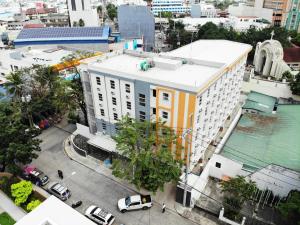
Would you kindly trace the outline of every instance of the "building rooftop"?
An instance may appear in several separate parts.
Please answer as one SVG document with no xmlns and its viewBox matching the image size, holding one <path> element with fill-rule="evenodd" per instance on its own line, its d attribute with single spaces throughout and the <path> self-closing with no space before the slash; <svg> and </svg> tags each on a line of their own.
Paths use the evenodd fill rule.
<svg viewBox="0 0 300 225">
<path fill-rule="evenodd" d="M 280 165 L 280 166 L 300 172 L 300 140 L 299 136 L 300 130 L 300 105 L 278 105 L 277 112 L 276 114 L 270 114 L 258 115 L 245 113 L 241 118 L 235 129 L 226 143 L 221 153 L 224 156 L 238 161 L 244 163 L 244 168 L 253 171 L 265 167 L 270 164 Z"/>
<path fill-rule="evenodd" d="M 233 63 L 251 50 L 251 46 L 234 42 L 217 40 L 213 41 L 207 40 L 203 41 L 201 40 L 167 53 L 159 54 L 151 54 L 126 51 L 125 53 L 109 57 L 90 63 L 89 69 L 100 72 L 107 73 L 131 79 L 136 79 L 159 85 L 168 86 L 187 91 L 193 92 L 197 92 L 202 88 L 210 81 L 226 69 L 226 65 Z M 145 71 L 141 70 L 140 65 L 145 60 L 153 61 L 154 66 Z M 218 54 L 224 50 L 225 54 Z"/>
<path fill-rule="evenodd" d="M 15 225 L 47 225 L 45 224 L 54 225 L 65 225 L 69 224 L 76 225 L 95 225 L 95 223 L 90 220 L 83 215 L 60 200 L 53 196 L 51 196 L 47 199 L 33 211 L 29 213 L 17 222 Z"/>
<path fill-rule="evenodd" d="M 285 48 L 283 49 L 284 53 L 284 61 L 288 63 L 289 62 L 300 62 L 300 47 L 292 47 L 290 48 Z"/>
<path fill-rule="evenodd" d="M 274 97 L 262 94 L 257 92 L 252 91 L 248 94 L 247 99 L 247 100 L 244 106 L 242 107 L 245 109 L 253 109 L 261 112 L 268 113 L 272 113 L 273 110 L 277 99 Z"/>
<path fill-rule="evenodd" d="M 50 27 L 44 28 L 26 29 L 22 29 L 15 42 L 33 41 L 43 41 L 52 40 L 50 41 L 59 40 L 99 40 L 108 39 L 109 33 L 110 28 L 108 26 L 105 26 L 101 27 Z"/>
</svg>

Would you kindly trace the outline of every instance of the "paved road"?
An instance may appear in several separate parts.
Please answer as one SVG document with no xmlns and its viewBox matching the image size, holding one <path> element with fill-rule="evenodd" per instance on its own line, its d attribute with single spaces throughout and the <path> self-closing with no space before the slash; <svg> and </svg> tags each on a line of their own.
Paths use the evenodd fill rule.
<svg viewBox="0 0 300 225">
<path fill-rule="evenodd" d="M 43 141 L 41 145 L 42 150 L 37 159 L 32 163 L 34 164 L 48 175 L 53 182 L 59 180 L 57 173 L 57 169 L 61 169 L 64 173 L 64 178 L 62 182 L 64 184 L 71 190 L 72 194 L 71 198 L 67 201 L 68 205 L 77 200 L 82 200 L 83 204 L 78 209 L 78 211 L 83 212 L 89 205 L 94 204 L 104 208 L 111 212 L 116 218 L 115 224 L 118 225 L 122 223 L 126 225 L 178 225 L 182 225 L 195 224 L 172 211 L 167 211 L 162 215 L 160 205 L 156 204 L 149 210 L 145 210 L 128 212 L 123 214 L 118 211 L 117 206 L 117 200 L 125 196 L 133 194 L 133 192 L 120 184 L 103 175 L 97 173 L 69 159 L 63 152 L 63 141 L 69 134 L 64 131 L 54 127 L 53 127 L 41 133 L 40 137 Z M 75 130 L 75 127 L 70 124 L 63 128 L 71 132 Z"/>
</svg>

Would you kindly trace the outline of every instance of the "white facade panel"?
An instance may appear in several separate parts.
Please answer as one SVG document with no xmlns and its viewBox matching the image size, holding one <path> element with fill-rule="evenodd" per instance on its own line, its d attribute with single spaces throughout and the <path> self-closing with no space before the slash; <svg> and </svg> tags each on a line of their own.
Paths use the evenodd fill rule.
<svg viewBox="0 0 300 225">
<path fill-rule="evenodd" d="M 123 116 L 126 115 L 130 116 L 131 118 L 135 118 L 135 108 L 134 87 L 134 83 L 132 82 L 121 80 L 120 81 L 120 90 L 121 104 L 122 114 Z"/>
</svg>

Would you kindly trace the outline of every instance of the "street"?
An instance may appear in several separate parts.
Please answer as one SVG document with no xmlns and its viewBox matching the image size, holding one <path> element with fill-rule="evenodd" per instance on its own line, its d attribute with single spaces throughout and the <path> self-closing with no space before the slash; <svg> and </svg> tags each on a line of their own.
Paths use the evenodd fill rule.
<svg viewBox="0 0 300 225">
<path fill-rule="evenodd" d="M 50 177 L 50 182 L 55 181 L 60 181 L 70 189 L 72 193 L 71 198 L 65 202 L 70 205 L 74 202 L 80 200 L 84 203 L 76 209 L 82 213 L 91 205 L 96 205 L 107 210 L 113 214 L 116 218 L 115 224 L 136 225 L 177 225 L 175 224 L 181 225 L 194 224 L 194 223 L 169 210 L 162 214 L 160 205 L 155 203 L 150 210 L 131 211 L 123 214 L 118 211 L 117 204 L 118 199 L 122 198 L 128 195 L 134 195 L 135 193 L 119 183 L 104 175 L 99 174 L 76 162 L 69 159 L 65 154 L 63 150 L 63 142 L 70 134 L 63 130 L 68 130 L 69 132 L 73 132 L 75 129 L 75 125 L 68 125 L 60 129 L 52 127 L 44 131 L 39 137 L 43 141 L 41 144 L 42 151 L 39 153 L 39 157 L 31 163 L 35 165 Z M 64 180 L 59 180 L 57 173 L 58 169 L 62 170 L 64 174 Z"/>
</svg>

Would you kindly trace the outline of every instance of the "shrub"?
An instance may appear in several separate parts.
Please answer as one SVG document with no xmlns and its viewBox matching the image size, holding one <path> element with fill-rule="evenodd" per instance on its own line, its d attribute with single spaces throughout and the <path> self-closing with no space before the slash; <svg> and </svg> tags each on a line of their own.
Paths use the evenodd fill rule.
<svg viewBox="0 0 300 225">
<path fill-rule="evenodd" d="M 14 201 L 17 206 L 20 206 L 21 204 L 26 202 L 29 196 L 32 192 L 32 183 L 28 181 L 21 181 L 21 182 L 14 184 L 11 185 L 11 193 L 14 198 L 15 198 Z"/>
<path fill-rule="evenodd" d="M 31 202 L 27 204 L 26 210 L 30 212 L 31 211 L 41 204 L 41 201 L 39 200 L 32 200 Z"/>
</svg>

